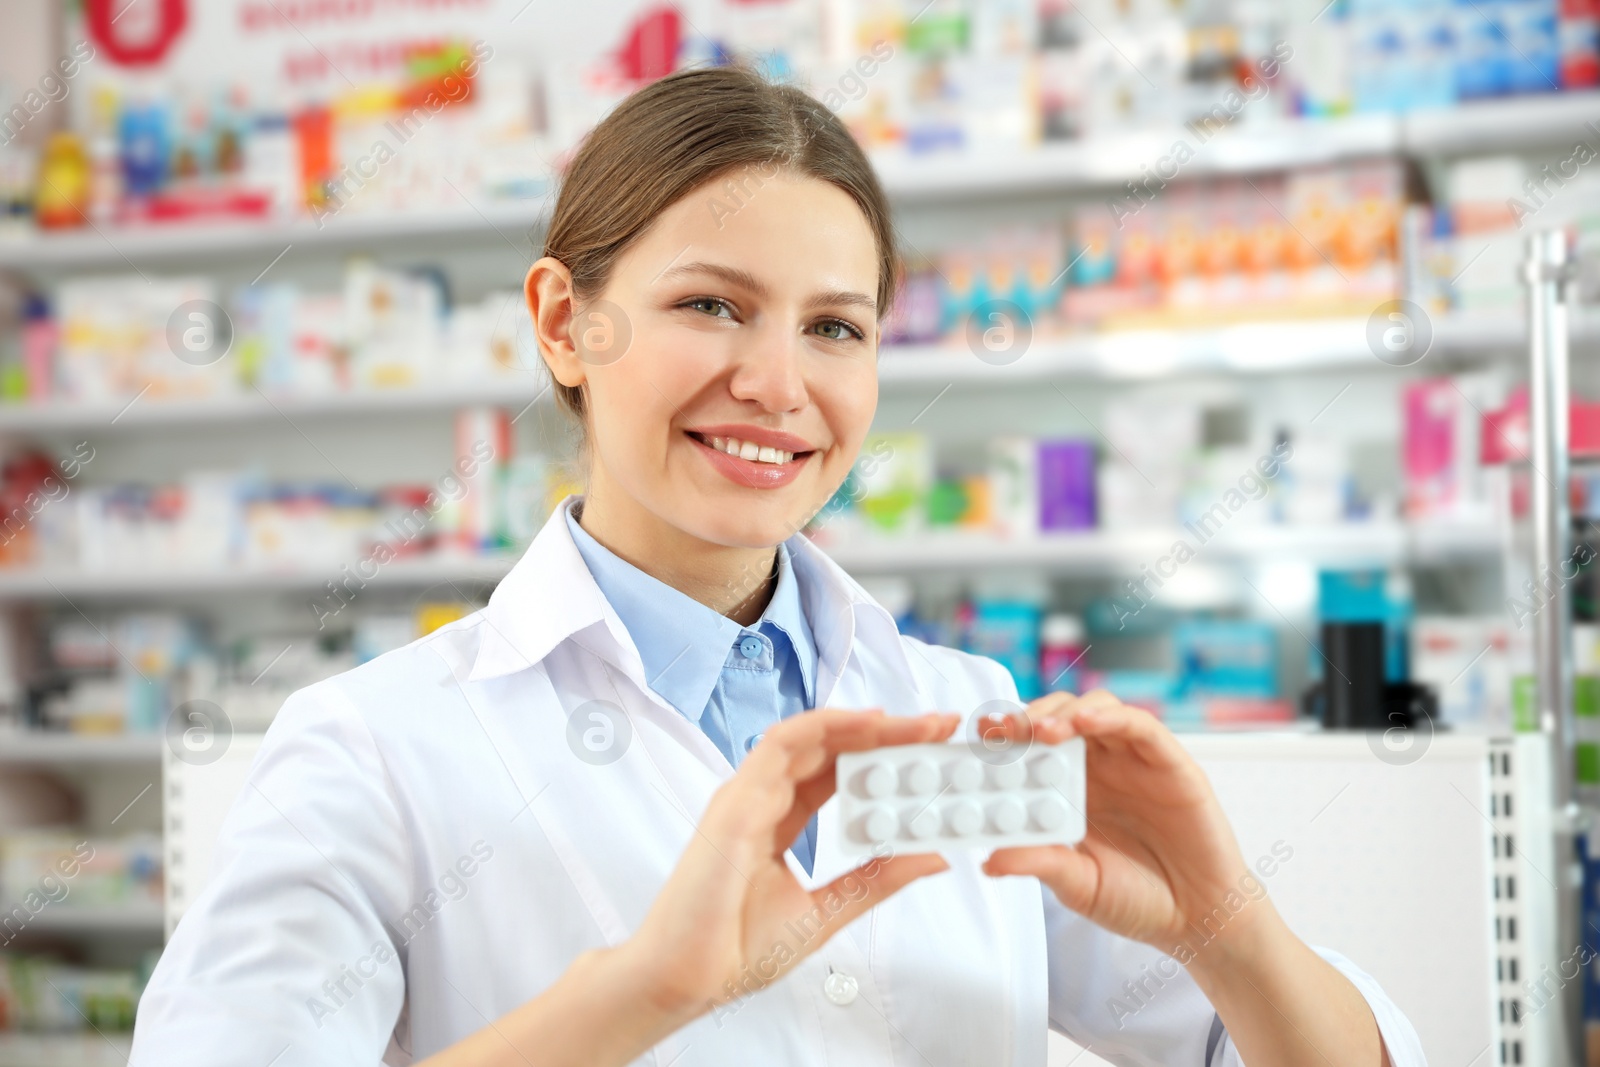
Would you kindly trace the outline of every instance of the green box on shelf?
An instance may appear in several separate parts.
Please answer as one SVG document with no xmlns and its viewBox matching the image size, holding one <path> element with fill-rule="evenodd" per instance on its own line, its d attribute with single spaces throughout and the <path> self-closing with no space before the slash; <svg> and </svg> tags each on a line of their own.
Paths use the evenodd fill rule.
<svg viewBox="0 0 1600 1067">
<path fill-rule="evenodd" d="M 1579 717 L 1600 717 L 1600 675 L 1579 675 L 1574 678 L 1574 714 Z"/>
<path fill-rule="evenodd" d="M 1513 726 L 1516 732 L 1538 732 L 1539 726 L 1536 711 L 1536 679 L 1530 675 L 1518 675 L 1513 679 L 1512 696 Z M 1600 718 L 1600 675 L 1579 675 L 1574 678 L 1574 716 L 1581 718 Z"/>
<path fill-rule="evenodd" d="M 1539 726 L 1536 711 L 1536 682 L 1532 675 L 1518 675 L 1513 678 L 1512 693 L 1512 711 L 1513 727 L 1515 732 L 1538 732 Z"/>
<path fill-rule="evenodd" d="M 1576 746 L 1576 782 L 1582 785 L 1600 785 L 1600 743 L 1592 742 L 1579 742 Z"/>
</svg>

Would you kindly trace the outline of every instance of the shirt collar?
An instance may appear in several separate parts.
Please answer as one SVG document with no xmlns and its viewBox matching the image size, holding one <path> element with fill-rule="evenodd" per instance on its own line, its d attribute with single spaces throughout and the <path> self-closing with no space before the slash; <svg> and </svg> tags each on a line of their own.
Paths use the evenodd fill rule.
<svg viewBox="0 0 1600 1067">
<path fill-rule="evenodd" d="M 772 598 L 757 625 L 772 625 L 781 630 L 788 639 L 801 672 L 807 705 L 810 706 L 815 694 L 815 667 L 818 657 L 810 625 L 805 615 L 790 549 L 785 542 L 777 546 L 779 572 Z"/>
<path fill-rule="evenodd" d="M 755 624 L 747 628 L 654 577 L 610 551 L 579 524 L 575 506 L 566 510 L 566 526 L 596 583 L 620 618 L 638 649 L 648 686 L 692 720 L 698 721 L 711 696 L 733 644 L 742 633 L 772 624 L 788 639 L 800 666 L 807 697 L 812 693 L 815 651 L 785 545 L 777 546 L 778 578 L 767 608 Z"/>
<path fill-rule="evenodd" d="M 534 667 L 558 645 L 589 630 L 605 634 L 614 650 L 613 661 L 642 685 L 649 686 L 642 656 L 634 639 L 590 571 L 566 519 L 576 496 L 568 495 L 558 504 L 526 551 L 494 591 L 487 606 L 479 613 L 484 626 L 468 680 L 477 681 L 499 677 Z M 843 670 L 851 646 L 858 637 L 881 644 L 906 679 L 915 682 L 892 616 L 830 557 L 800 532 L 782 542 L 805 625 L 796 628 L 810 633 L 817 666 L 809 689 L 814 702 L 824 702 Z M 718 664 L 730 645 L 721 643 Z M 599 655 L 605 650 L 585 644 Z"/>
</svg>

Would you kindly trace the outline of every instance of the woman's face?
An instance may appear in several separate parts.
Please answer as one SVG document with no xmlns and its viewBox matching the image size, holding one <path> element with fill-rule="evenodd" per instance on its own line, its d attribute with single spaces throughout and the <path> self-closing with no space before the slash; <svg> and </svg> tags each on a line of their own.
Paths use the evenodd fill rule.
<svg viewBox="0 0 1600 1067">
<path fill-rule="evenodd" d="M 830 183 L 752 168 L 714 180 L 675 203 L 618 260 L 605 292 L 577 310 L 571 331 L 578 357 L 564 362 L 587 385 L 591 450 L 590 497 L 624 496 L 659 519 L 700 539 L 728 546 L 768 547 L 795 533 L 822 507 L 847 475 L 872 421 L 877 397 L 876 378 L 878 258 L 872 231 L 853 198 Z"/>
</svg>

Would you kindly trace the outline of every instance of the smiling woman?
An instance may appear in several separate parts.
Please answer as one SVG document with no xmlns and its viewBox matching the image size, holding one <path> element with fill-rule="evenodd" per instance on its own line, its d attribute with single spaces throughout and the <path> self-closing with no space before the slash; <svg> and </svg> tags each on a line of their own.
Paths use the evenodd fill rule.
<svg viewBox="0 0 1600 1067">
<path fill-rule="evenodd" d="M 209 883 L 178 926 L 139 1005 L 133 1065 L 424 1064 L 428 1067 L 851 1065 L 1043 1067 L 1051 1027 L 1121 1064 L 1422 1066 L 1416 1034 L 1377 984 L 1340 954 L 1301 943 L 1263 893 L 1239 898 L 1252 875 L 1203 773 L 1157 719 L 1104 693 L 1051 694 L 1023 708 L 1012 676 L 994 660 L 902 637 L 887 610 L 800 532 L 844 483 L 876 413 L 879 327 L 893 292 L 896 256 L 887 205 L 865 157 L 830 111 L 802 93 L 733 68 L 676 73 L 628 99 L 594 130 L 567 170 L 544 253 L 526 276 L 526 297 L 543 355 L 581 440 L 587 488 L 563 500 L 482 611 L 291 697 L 273 723 L 223 831 Z M 858 867 L 834 793 L 841 753 L 952 740 L 962 719 L 1005 707 L 999 755 L 981 738 L 992 772 L 898 816 L 934 834 L 965 810 L 989 812 L 1031 745 L 1084 737 L 1087 835 L 1077 844 L 966 851 L 878 856 Z M 460 901 L 408 921 L 443 869 L 474 845 L 493 853 Z"/>
<path fill-rule="evenodd" d="M 876 406 L 878 324 L 893 297 L 895 249 L 887 202 L 866 158 L 829 111 L 797 89 L 767 83 L 743 71 L 719 68 L 659 82 L 630 98 L 589 137 L 567 173 L 541 258 L 527 276 L 527 297 L 561 403 L 579 422 L 589 471 L 581 524 L 622 559 L 716 556 L 718 569 L 740 569 L 804 526 L 842 483 L 870 426 Z M 611 345 L 598 354 L 583 339 L 597 327 Z"/>
</svg>

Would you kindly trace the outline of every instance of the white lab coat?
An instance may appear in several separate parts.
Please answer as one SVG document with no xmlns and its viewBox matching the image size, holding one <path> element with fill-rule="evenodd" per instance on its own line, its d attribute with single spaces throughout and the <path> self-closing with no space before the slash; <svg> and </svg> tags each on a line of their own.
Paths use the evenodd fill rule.
<svg viewBox="0 0 1600 1067">
<path fill-rule="evenodd" d="M 209 882 L 176 929 L 140 1005 L 131 1067 L 342 1067 L 412 1063 L 451 1045 L 542 992 L 585 950 L 620 943 L 638 926 L 730 766 L 697 726 L 648 690 L 634 644 L 587 571 L 558 509 L 482 611 L 361 667 L 293 694 L 269 730 L 242 794 L 227 817 Z M 769 989 L 721 1007 L 667 1038 L 638 1062 L 666 1067 L 746 1067 L 757 1065 L 1044 1067 L 1050 1025 L 1116 1063 L 1203 1067 L 1214 1044 L 1213 1064 L 1238 1065 L 1231 1043 L 1215 1040 L 1212 1011 L 1185 973 L 1155 983 L 1140 969 L 1161 959 L 1154 950 L 1109 934 L 1064 909 L 1033 878 L 987 878 L 976 855 L 950 855 L 951 870 L 916 883 L 843 930 Z M 1017 698 L 1011 675 L 993 660 L 899 636 L 891 616 L 819 549 L 799 535 L 788 541 L 819 652 L 817 706 L 969 713 L 989 700 Z M 1371 979 L 1329 952 L 1370 1001 L 1396 1067 L 1424 1065 L 1412 1027 Z M 574 755 L 593 719 L 584 712 L 569 735 L 569 716 L 593 699 L 626 709 L 615 762 L 596 765 Z M 800 882 L 813 887 L 841 874 L 832 802 L 821 811 L 814 877 L 789 860 Z M 1127 981 L 1142 980 L 1145 996 L 1130 1000 Z"/>
</svg>

